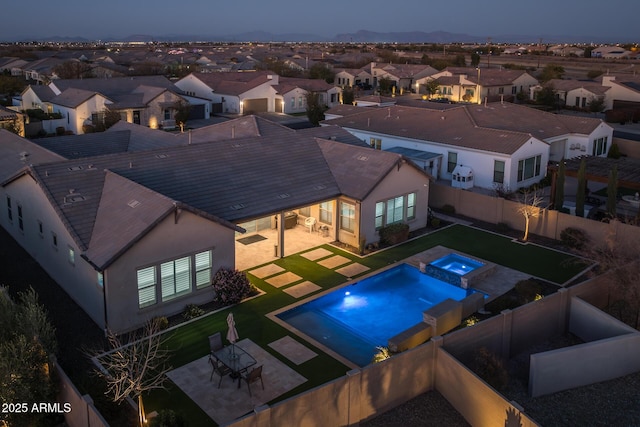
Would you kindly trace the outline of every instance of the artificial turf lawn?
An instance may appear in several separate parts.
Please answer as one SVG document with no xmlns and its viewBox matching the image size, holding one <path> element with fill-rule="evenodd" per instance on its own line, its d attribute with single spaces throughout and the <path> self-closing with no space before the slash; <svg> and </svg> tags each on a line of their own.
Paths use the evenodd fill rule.
<svg viewBox="0 0 640 427">
<path fill-rule="evenodd" d="M 174 367 L 180 367 L 209 353 L 208 336 L 217 331 L 226 331 L 226 315 L 232 310 L 241 339 L 247 337 L 308 380 L 303 384 L 275 400 L 279 401 L 344 375 L 349 368 L 267 318 L 266 314 L 294 303 L 297 299 L 249 274 L 251 282 L 266 294 L 207 316 L 173 331 L 167 345 L 174 350 L 171 362 Z M 585 269 L 585 263 L 570 255 L 531 244 L 525 245 L 515 242 L 511 238 L 461 225 L 454 225 L 430 234 L 422 236 L 395 247 L 379 251 L 363 258 L 330 245 L 322 245 L 323 248 L 371 268 L 364 275 L 438 245 L 443 246 L 560 284 L 567 282 Z M 173 409 L 183 414 L 191 426 L 212 425 L 213 421 L 194 403 L 173 385 L 169 393 L 162 391 L 153 392 L 144 401 L 148 411 L 159 410 L 163 408 Z M 324 290 L 335 287 L 346 282 L 348 278 L 296 254 L 273 262 L 274 263 L 318 285 Z M 268 344 L 289 334 L 319 355 L 299 366 L 293 364 L 277 352 L 272 351 Z"/>
</svg>

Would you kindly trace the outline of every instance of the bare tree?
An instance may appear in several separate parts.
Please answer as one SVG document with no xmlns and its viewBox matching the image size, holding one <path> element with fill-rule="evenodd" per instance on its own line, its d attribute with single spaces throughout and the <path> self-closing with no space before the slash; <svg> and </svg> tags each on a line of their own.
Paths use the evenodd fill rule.
<svg viewBox="0 0 640 427">
<path fill-rule="evenodd" d="M 187 102 L 183 100 L 178 100 L 174 105 L 175 113 L 174 117 L 176 122 L 180 128 L 181 132 L 184 132 L 184 128 L 188 119 L 191 109 L 191 105 Z"/>
<path fill-rule="evenodd" d="M 528 240 L 530 222 L 531 218 L 536 218 L 540 216 L 541 210 L 540 206 L 544 199 L 537 191 L 533 191 L 525 190 L 519 198 L 520 205 L 516 211 L 523 216 L 525 220 L 525 226 L 524 235 L 522 239 L 524 241 Z"/>
<path fill-rule="evenodd" d="M 170 352 L 166 347 L 167 336 L 161 333 L 161 321 L 157 317 L 147 322 L 142 330 L 130 334 L 128 343 L 123 343 L 120 337 L 111 332 L 108 333 L 108 340 L 112 350 L 101 355 L 93 354 L 95 363 L 99 364 L 98 375 L 104 379 L 107 385 L 107 389 L 105 393 L 111 396 L 114 402 L 120 402 L 128 397 L 137 398 L 139 409 L 139 421 L 142 426 L 145 418 L 142 401 L 142 393 L 155 389 L 166 389 L 165 384 L 168 378 L 165 374 L 172 369 L 168 362 Z"/>
</svg>

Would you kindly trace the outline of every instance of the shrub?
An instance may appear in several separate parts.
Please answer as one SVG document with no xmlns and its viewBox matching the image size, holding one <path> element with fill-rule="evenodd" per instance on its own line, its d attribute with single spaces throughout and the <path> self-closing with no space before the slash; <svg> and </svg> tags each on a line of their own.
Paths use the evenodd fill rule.
<svg viewBox="0 0 640 427">
<path fill-rule="evenodd" d="M 157 317 L 156 320 L 158 322 L 158 326 L 160 330 L 164 330 L 168 328 L 169 324 L 167 317 L 163 316 L 159 317 Z"/>
<path fill-rule="evenodd" d="M 66 129 L 62 126 L 58 126 L 57 128 L 56 126 L 56 134 L 57 136 L 61 136 L 65 134 Z"/>
<path fill-rule="evenodd" d="M 455 214 L 455 207 L 451 205 L 447 204 L 446 204 L 442 206 L 441 211 L 446 214 Z"/>
<path fill-rule="evenodd" d="M 494 354 L 485 347 L 481 347 L 475 356 L 473 365 L 474 367 L 474 372 L 495 389 L 499 391 L 503 389 L 508 384 L 508 374 L 503 362 Z"/>
<path fill-rule="evenodd" d="M 441 222 L 442 221 L 438 218 L 435 218 L 435 217 L 431 219 L 431 226 L 435 228 L 439 227 Z"/>
<path fill-rule="evenodd" d="M 380 228 L 379 233 L 381 243 L 391 245 L 393 245 L 401 242 L 407 240 L 409 233 L 409 225 L 402 223 L 396 223 Z"/>
<path fill-rule="evenodd" d="M 377 353 L 375 353 L 372 359 L 372 363 L 378 363 L 390 358 L 392 354 L 391 353 L 388 347 L 382 346 L 378 346 L 376 347 Z"/>
<path fill-rule="evenodd" d="M 241 271 L 221 268 L 215 275 L 212 281 L 212 285 L 216 294 L 215 299 L 217 301 L 221 301 L 227 305 L 236 304 L 240 302 L 244 298 L 250 294 L 252 287 L 245 273 Z"/>
<path fill-rule="evenodd" d="M 195 304 L 188 304 L 185 309 L 183 313 L 183 319 L 188 320 L 201 316 L 205 311 Z"/>
<path fill-rule="evenodd" d="M 179 414 L 172 410 L 163 409 L 158 412 L 157 416 L 150 420 L 150 427 L 185 427 L 186 423 L 183 417 Z"/>
<path fill-rule="evenodd" d="M 581 250 L 586 246 L 589 241 L 589 237 L 583 230 L 576 228 L 568 227 L 561 231 L 560 236 L 561 241 L 566 245 L 571 248 Z"/>
<path fill-rule="evenodd" d="M 614 143 L 612 143 L 607 156 L 609 158 L 615 159 L 619 159 L 621 156 L 620 150 L 618 144 Z"/>
</svg>

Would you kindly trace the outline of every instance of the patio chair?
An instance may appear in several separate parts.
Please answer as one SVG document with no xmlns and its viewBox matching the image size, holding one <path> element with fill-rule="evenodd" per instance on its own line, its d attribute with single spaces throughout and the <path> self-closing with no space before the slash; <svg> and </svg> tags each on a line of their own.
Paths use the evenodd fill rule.
<svg viewBox="0 0 640 427">
<path fill-rule="evenodd" d="M 256 367 L 246 374 L 241 377 L 247 384 L 250 396 L 251 396 L 251 384 L 260 380 L 263 391 L 264 389 L 264 384 L 262 378 L 262 365 L 257 367 Z"/>
<path fill-rule="evenodd" d="M 212 355 L 209 356 L 209 363 L 212 367 L 212 372 L 210 378 L 211 382 L 215 372 L 220 378 L 218 388 L 220 388 L 223 377 L 231 373 L 231 369 L 230 369 L 222 364 Z"/>
<path fill-rule="evenodd" d="M 307 217 L 305 220 L 305 226 L 309 228 L 309 233 L 310 233 L 314 230 L 316 222 L 316 219 L 313 217 Z"/>
<path fill-rule="evenodd" d="M 210 346 L 210 352 L 212 353 L 223 348 L 222 338 L 220 332 L 218 332 L 208 337 Z"/>
</svg>

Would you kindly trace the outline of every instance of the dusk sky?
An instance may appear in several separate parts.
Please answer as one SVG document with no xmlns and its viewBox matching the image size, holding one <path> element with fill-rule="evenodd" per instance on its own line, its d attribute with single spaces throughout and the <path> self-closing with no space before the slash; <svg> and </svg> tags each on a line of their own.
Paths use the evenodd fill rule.
<svg viewBox="0 0 640 427">
<path fill-rule="evenodd" d="M 640 40 L 637 0 L 539 0 L 535 2 L 524 2 L 509 0 L 487 0 L 481 1 L 459 0 L 428 1 L 424 0 L 339 0 L 310 1 L 296 0 L 159 0 L 152 1 L 112 0 L 97 2 L 82 0 L 66 0 L 58 2 L 32 0 L 27 2 L 13 2 L 3 7 L 0 40 L 9 40 L 63 36 L 79 36 L 91 39 L 116 38 L 134 34 L 157 35 L 232 35 L 250 31 L 266 31 L 274 34 L 301 33 L 332 37 L 340 33 L 351 33 L 360 30 L 383 32 L 423 31 L 444 31 L 482 37 L 493 37 L 498 35 L 561 36 L 604 36 L 626 42 Z"/>
</svg>

